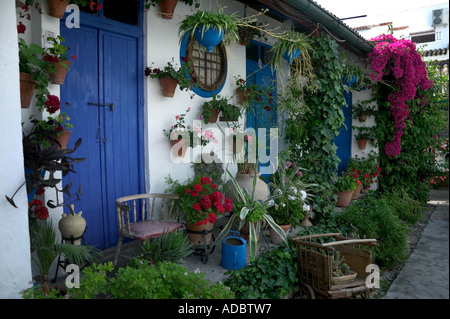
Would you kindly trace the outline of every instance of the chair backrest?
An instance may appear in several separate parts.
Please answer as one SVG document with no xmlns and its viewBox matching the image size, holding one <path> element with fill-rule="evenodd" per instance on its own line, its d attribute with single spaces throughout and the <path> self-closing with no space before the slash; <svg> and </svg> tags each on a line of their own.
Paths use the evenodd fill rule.
<svg viewBox="0 0 450 319">
<path fill-rule="evenodd" d="M 175 205 L 175 201 L 179 198 L 178 195 L 172 194 L 164 194 L 154 193 L 152 194 L 140 194 L 121 197 L 116 200 L 116 205 L 119 230 L 127 232 L 131 232 L 130 228 L 130 224 L 133 223 L 146 220 L 164 220 L 169 221 L 172 219 L 180 217 L 178 216 L 173 216 L 173 213 Z"/>
</svg>

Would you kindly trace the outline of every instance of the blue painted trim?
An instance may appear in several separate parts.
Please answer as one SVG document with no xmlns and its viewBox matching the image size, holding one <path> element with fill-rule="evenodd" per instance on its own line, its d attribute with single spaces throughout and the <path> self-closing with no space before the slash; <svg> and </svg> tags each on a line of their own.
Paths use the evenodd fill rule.
<svg viewBox="0 0 450 319">
<path fill-rule="evenodd" d="M 198 95 L 205 98 L 208 98 L 215 94 L 219 94 L 222 90 L 227 80 L 228 66 L 228 60 L 227 63 L 225 73 L 226 75 L 222 85 L 217 89 L 213 91 L 206 91 L 197 87 L 193 88 L 193 92 Z M 180 47 L 180 64 L 184 62 L 181 61 L 181 57 L 185 57 L 187 53 L 186 51 L 188 42 L 190 38 L 189 34 L 182 37 Z"/>
</svg>

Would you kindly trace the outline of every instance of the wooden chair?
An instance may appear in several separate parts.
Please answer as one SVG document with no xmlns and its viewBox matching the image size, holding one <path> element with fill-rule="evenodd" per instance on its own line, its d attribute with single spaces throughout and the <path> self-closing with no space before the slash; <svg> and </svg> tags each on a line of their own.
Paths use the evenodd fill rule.
<svg viewBox="0 0 450 319">
<path fill-rule="evenodd" d="M 138 194 L 123 197 L 116 199 L 117 216 L 118 218 L 119 238 L 114 261 L 114 266 L 116 266 L 124 237 L 142 241 L 148 238 L 160 236 L 164 232 L 172 232 L 180 228 L 184 225 L 172 216 L 175 202 L 179 197 L 173 194 Z"/>
</svg>

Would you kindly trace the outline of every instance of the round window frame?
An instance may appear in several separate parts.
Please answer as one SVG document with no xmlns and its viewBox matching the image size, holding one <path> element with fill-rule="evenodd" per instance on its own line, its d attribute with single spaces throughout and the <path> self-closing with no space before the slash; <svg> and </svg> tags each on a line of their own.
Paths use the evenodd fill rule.
<svg viewBox="0 0 450 319">
<path fill-rule="evenodd" d="M 202 97 L 212 97 L 212 95 L 220 93 L 224 86 L 226 82 L 228 70 L 228 62 L 226 49 L 224 44 L 221 42 L 218 46 L 221 53 L 222 58 L 222 62 L 225 64 L 222 68 L 221 74 L 219 75 L 219 79 L 216 84 L 213 85 L 211 89 L 207 86 L 199 81 L 199 78 L 196 74 L 193 66 L 191 65 L 192 75 L 198 79 L 197 86 L 193 87 L 193 92 L 198 95 Z M 188 61 L 192 61 L 192 52 L 193 46 L 196 42 L 195 37 L 185 36 L 182 40 L 180 48 L 180 57 L 186 57 Z"/>
</svg>

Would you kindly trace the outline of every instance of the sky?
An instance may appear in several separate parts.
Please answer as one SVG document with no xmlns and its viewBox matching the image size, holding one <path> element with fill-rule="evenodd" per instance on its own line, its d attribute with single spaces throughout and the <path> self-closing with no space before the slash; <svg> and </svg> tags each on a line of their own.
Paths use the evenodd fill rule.
<svg viewBox="0 0 450 319">
<path fill-rule="evenodd" d="M 335 15 L 340 18 L 344 18 L 363 15 L 367 15 L 367 18 L 360 18 L 345 20 L 343 21 L 351 27 L 361 26 L 366 24 L 365 22 L 373 19 L 374 17 L 383 15 L 389 13 L 404 11 L 408 9 L 412 9 L 430 6 L 449 2 L 446 0 L 371 0 L 313 0 L 318 4 Z"/>
</svg>

